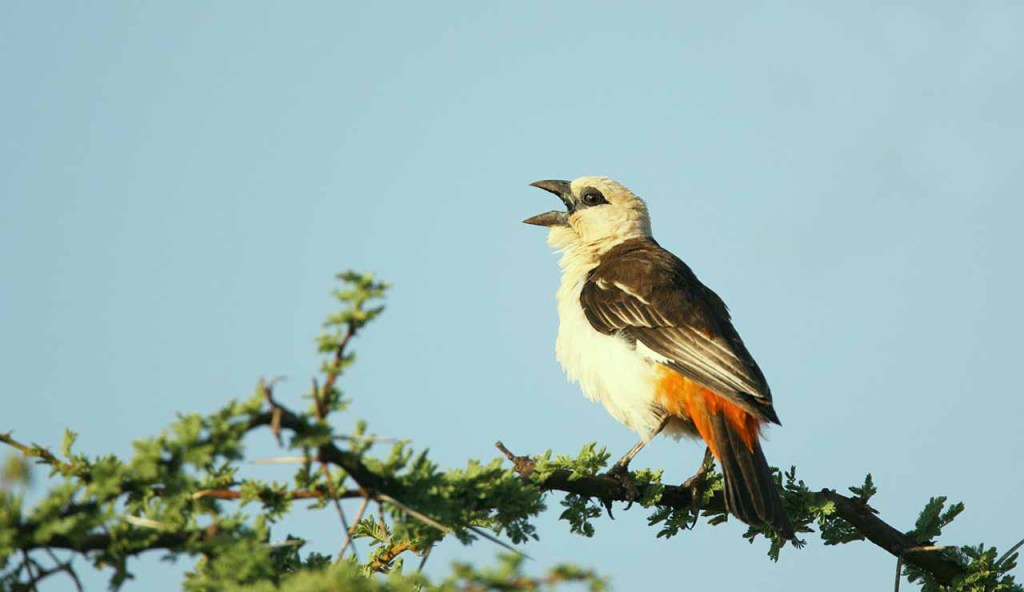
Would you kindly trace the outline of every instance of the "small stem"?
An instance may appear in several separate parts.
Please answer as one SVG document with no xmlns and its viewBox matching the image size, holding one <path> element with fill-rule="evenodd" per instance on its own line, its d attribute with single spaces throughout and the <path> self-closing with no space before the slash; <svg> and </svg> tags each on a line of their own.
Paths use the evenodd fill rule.
<svg viewBox="0 0 1024 592">
<path fill-rule="evenodd" d="M 370 497 L 368 495 L 364 497 L 353 521 L 353 528 L 360 523 L 370 501 Z M 352 544 L 353 550 L 353 557 L 356 558 L 354 540 L 351 530 L 350 530 L 344 544 L 343 545 L 338 554 L 339 561 L 343 556 L 347 548 Z"/>
<path fill-rule="evenodd" d="M 343 550 L 350 544 L 351 538 L 351 530 L 344 512 L 338 497 L 338 493 L 333 481 L 328 464 L 325 462 L 321 462 L 321 467 L 332 501 L 343 527 L 345 534 L 345 540 L 342 547 L 342 551 L 339 551 L 338 560 L 342 558 Z M 355 548 L 353 545 L 353 556 L 358 562 L 358 556 Z"/>
<path fill-rule="evenodd" d="M 1024 539 L 1023 539 L 1017 543 L 1006 552 L 996 561 L 995 566 L 997 568 L 1002 565 L 1003 562 L 1007 560 L 1010 556 L 1024 545 Z"/>
</svg>

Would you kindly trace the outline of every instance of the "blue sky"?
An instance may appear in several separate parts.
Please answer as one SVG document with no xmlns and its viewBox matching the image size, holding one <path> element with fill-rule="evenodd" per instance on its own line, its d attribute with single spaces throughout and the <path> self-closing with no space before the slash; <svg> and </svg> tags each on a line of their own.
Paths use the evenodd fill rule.
<svg viewBox="0 0 1024 592">
<path fill-rule="evenodd" d="M 1018 493 L 1024 486 L 1024 393 L 1016 380 L 1024 320 L 1020 222 L 1024 214 L 1024 7 L 1015 3 L 682 3 L 262 3 L 47 3 L 7 0 L 0 8 L 0 270 L 0 359 L 4 359 L 4 428 L 25 439 L 57 444 L 65 426 L 79 430 L 82 451 L 129 453 L 131 441 L 161 429 L 179 411 L 205 411 L 250 392 L 259 376 L 287 375 L 280 397 L 293 403 L 318 365 L 312 340 L 331 305 L 332 273 L 346 268 L 373 271 L 394 284 L 386 314 L 357 343 L 360 360 L 343 385 L 358 416 L 379 433 L 409 438 L 446 467 L 493 456 L 498 438 L 518 453 L 573 452 L 594 439 L 618 453 L 634 443 L 633 436 L 566 382 L 554 358 L 556 265 L 540 231 L 519 221 L 557 205 L 529 181 L 594 174 L 614 176 L 648 200 L 658 241 L 685 259 L 730 305 L 738 328 L 769 378 L 784 427 L 773 429 L 765 449 L 775 465 L 796 465 L 811 487 L 844 488 L 872 471 L 880 491 L 873 504 L 890 523 L 908 529 L 929 496 L 947 495 L 968 505 L 943 542 L 1011 545 L 1024 535 Z M 639 508 L 599 522 L 594 540 L 568 535 L 553 497 L 537 543 L 526 546 L 536 569 L 563 560 L 594 566 L 623 591 L 659 585 L 783 590 L 863 590 L 891 586 L 895 560 L 868 543 L 828 549 L 816 542 L 771 564 L 762 543 L 747 545 L 736 523 L 657 540 Z M 693 443 L 658 440 L 635 463 L 665 469 L 668 479 L 690 476 L 704 450 Z M 133 590 L 176 590 L 185 564 L 169 565 L 153 556 L 139 563 Z M 341 540 L 333 519 L 300 511 L 288 527 L 328 553 Z M 451 559 L 487 561 L 498 549 L 446 544 L 428 564 L 438 574 Z M 274 454 L 268 437 L 255 437 L 253 456 Z"/>
</svg>

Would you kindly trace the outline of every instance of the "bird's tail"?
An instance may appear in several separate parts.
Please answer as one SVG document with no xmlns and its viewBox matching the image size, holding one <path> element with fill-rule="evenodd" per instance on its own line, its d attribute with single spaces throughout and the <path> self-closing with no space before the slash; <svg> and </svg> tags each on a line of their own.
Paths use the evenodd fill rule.
<svg viewBox="0 0 1024 592">
<path fill-rule="evenodd" d="M 668 414 L 690 419 L 721 467 L 724 476 L 726 508 L 745 523 L 753 525 L 768 524 L 786 538 L 793 539 L 793 528 L 783 507 L 776 484 L 759 443 L 759 436 L 762 420 L 736 404 L 666 368 L 659 384 L 659 402 Z"/>
<path fill-rule="evenodd" d="M 709 421 L 705 424 L 711 433 L 702 435 L 709 444 L 723 472 L 725 501 L 728 510 L 745 523 L 753 525 L 769 524 L 785 538 L 790 539 L 794 537 L 793 528 L 785 511 L 770 469 L 755 433 L 752 438 L 746 433 L 743 426 L 737 426 L 724 411 L 710 412 Z"/>
</svg>

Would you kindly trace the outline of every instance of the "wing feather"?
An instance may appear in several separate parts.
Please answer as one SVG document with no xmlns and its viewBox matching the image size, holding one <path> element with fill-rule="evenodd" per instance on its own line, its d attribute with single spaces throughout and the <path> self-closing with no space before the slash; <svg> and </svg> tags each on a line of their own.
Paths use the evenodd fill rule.
<svg viewBox="0 0 1024 592">
<path fill-rule="evenodd" d="M 589 321 L 596 330 L 605 334 L 620 334 L 639 342 L 667 360 L 666 364 L 690 379 L 739 404 L 750 411 L 777 423 L 778 419 L 771 405 L 771 393 L 763 374 L 750 354 L 733 326 L 727 307 L 715 293 L 700 282 L 686 264 L 650 239 L 633 239 L 617 246 L 607 253 L 599 266 L 592 271 L 581 292 L 580 302 Z"/>
</svg>

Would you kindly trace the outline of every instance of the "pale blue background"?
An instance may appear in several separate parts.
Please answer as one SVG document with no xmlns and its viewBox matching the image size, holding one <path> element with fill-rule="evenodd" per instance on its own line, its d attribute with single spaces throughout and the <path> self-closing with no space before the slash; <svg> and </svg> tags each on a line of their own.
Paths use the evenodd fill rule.
<svg viewBox="0 0 1024 592">
<path fill-rule="evenodd" d="M 845 487 L 872 471 L 881 491 L 873 503 L 892 524 L 908 529 L 929 496 L 943 494 L 968 505 L 942 542 L 1011 545 L 1024 535 L 1021 502 L 1024 399 L 1021 370 L 1024 155 L 1024 8 L 1018 3 L 876 3 L 855 8 L 817 3 L 530 3 L 64 3 L 6 0 L 0 7 L 0 358 L 3 362 L 3 427 L 26 439 L 57 444 L 65 425 L 79 430 L 83 451 L 129 453 L 131 440 L 158 431 L 179 411 L 212 410 L 232 396 L 247 396 L 259 376 L 288 375 L 280 397 L 294 404 L 317 365 L 312 339 L 331 304 L 332 273 L 344 268 L 372 270 L 395 284 L 386 315 L 357 342 L 360 363 L 344 381 L 354 412 L 379 433 L 410 438 L 446 467 L 496 455 L 492 443 L 501 438 L 516 452 L 575 451 L 592 439 L 623 452 L 635 439 L 565 381 L 553 357 L 557 268 L 540 231 L 519 221 L 558 204 L 529 181 L 600 173 L 618 178 L 649 200 L 657 239 L 684 258 L 731 305 L 736 323 L 771 381 L 784 427 L 771 430 L 767 456 L 778 465 L 796 464 L 811 487 Z M 657 540 L 639 508 L 599 522 L 594 540 L 569 535 L 555 509 L 539 522 L 541 541 L 527 546 L 534 571 L 557 561 L 578 561 L 612 577 L 617 590 L 653 588 L 792 590 L 878 590 L 892 585 L 895 559 L 868 543 L 825 549 L 817 541 L 773 564 L 764 557 L 765 543 L 746 544 L 736 523 Z M 669 480 L 689 476 L 703 452 L 697 444 L 657 441 L 636 463 L 666 469 Z M 333 513 L 299 512 L 290 529 L 332 553 L 341 540 Z M 153 556 L 136 565 L 139 578 L 128 590 L 175 590 L 186 562 L 170 567 Z M 488 561 L 498 549 L 486 543 L 470 548 L 446 543 L 428 563 L 433 574 L 454 559 Z M 253 456 L 275 454 L 268 435 L 254 437 Z M 291 475 L 289 468 L 259 468 L 264 477 Z"/>
</svg>

